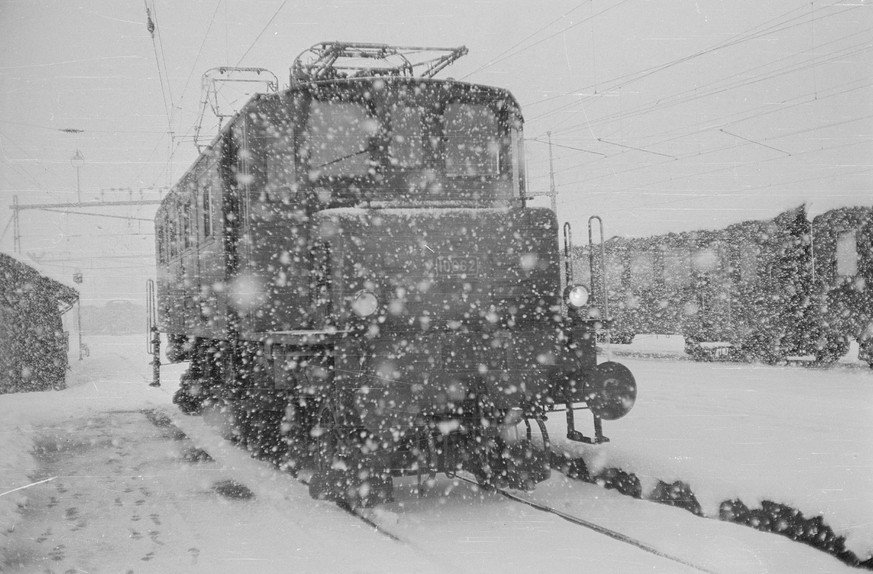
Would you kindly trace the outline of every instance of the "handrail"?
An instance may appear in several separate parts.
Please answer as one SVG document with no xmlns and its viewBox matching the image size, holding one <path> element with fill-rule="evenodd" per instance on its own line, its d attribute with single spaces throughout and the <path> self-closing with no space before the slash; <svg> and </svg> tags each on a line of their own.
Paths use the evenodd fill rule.
<svg viewBox="0 0 873 574">
<path fill-rule="evenodd" d="M 589 217 L 588 224 L 589 246 L 589 263 L 592 281 L 592 298 L 595 304 L 601 307 L 601 318 L 608 321 L 609 315 L 609 308 L 607 286 L 607 269 L 605 255 L 604 229 L 602 220 L 598 215 Z M 594 287 L 594 283 L 596 275 L 595 270 L 595 254 L 593 234 L 593 221 L 597 220 L 600 233 L 600 283 L 599 288 L 602 292 L 603 301 L 601 306 Z"/>
<path fill-rule="evenodd" d="M 565 222 L 563 227 L 564 243 L 565 284 L 568 288 L 572 283 L 572 275 L 571 252 L 572 243 L 571 226 L 570 222 Z"/>
</svg>

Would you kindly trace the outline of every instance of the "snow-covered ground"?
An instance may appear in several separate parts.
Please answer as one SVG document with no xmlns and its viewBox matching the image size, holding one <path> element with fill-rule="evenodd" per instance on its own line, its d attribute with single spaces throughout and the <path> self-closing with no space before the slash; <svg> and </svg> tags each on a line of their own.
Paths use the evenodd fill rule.
<svg viewBox="0 0 873 574">
<path fill-rule="evenodd" d="M 681 337 L 638 336 L 631 345 L 611 345 L 614 360 L 625 363 L 637 377 L 639 393 L 635 408 L 622 420 L 604 423 L 604 432 L 612 442 L 595 447 L 562 442 L 563 419 L 559 416 L 549 422 L 554 442 L 573 453 L 582 455 L 592 472 L 613 466 L 635 474 L 642 480 L 644 492 L 660 480 L 670 483 L 679 479 L 689 485 L 708 516 L 717 516 L 720 502 L 738 498 L 751 508 L 765 499 L 797 508 L 807 517 L 820 515 L 839 534 L 846 537 L 846 546 L 864 560 L 873 550 L 873 370 L 857 360 L 857 347 L 830 369 L 736 363 L 701 363 L 685 360 Z"/>
<path fill-rule="evenodd" d="M 184 365 L 164 366 L 162 388 L 148 387 L 151 373 L 143 337 L 93 337 L 90 358 L 73 363 L 65 391 L 0 396 L 0 546 L 4 553 L 0 571 L 51 571 L 52 567 L 97 565 L 89 571 L 316 572 L 544 571 L 559 572 L 695 571 L 689 567 L 618 545 L 603 537 L 508 503 L 497 496 L 442 477 L 423 499 L 397 488 L 395 502 L 372 511 L 372 519 L 407 542 L 398 544 L 324 502 L 310 501 L 303 485 L 223 441 L 201 418 L 180 416 L 169 400 Z M 717 516 L 720 501 L 739 498 L 751 507 L 766 499 L 795 506 L 807 516 L 821 515 L 862 560 L 873 552 L 873 371 L 850 360 L 826 370 L 725 363 L 703 364 L 677 359 L 682 347 L 674 340 L 640 338 L 631 346 L 613 346 L 614 356 L 633 370 L 641 387 L 636 407 L 626 418 L 604 425 L 611 442 L 597 447 L 563 441 L 563 415 L 556 414 L 548 422 L 555 448 L 582 455 L 592 472 L 615 466 L 640 477 L 645 494 L 658 480 L 687 482 L 708 516 Z M 630 498 L 556 474 L 528 497 L 628 534 L 714 572 L 839 572 L 852 570 L 828 555 L 782 538 L 718 521 L 701 519 L 684 511 Z M 77 432 L 97 446 L 103 436 L 118 452 L 111 471 L 69 449 L 79 468 L 55 469 L 30 453 L 47 434 L 77 443 Z M 182 464 L 165 443 L 147 437 L 149 424 L 131 415 L 148 408 L 164 409 L 197 445 L 212 454 L 216 461 L 197 465 Z M 209 489 L 219 479 L 236 479 L 256 493 L 252 501 L 228 503 Z M 49 491 L 77 497 L 74 511 L 66 507 L 65 524 L 34 531 L 53 511 Z M 11 552 L 34 545 L 38 539 L 63 539 L 42 563 L 36 557 L 19 568 Z M 170 510 L 152 516 L 144 508 L 158 497 Z M 133 455 L 150 470 L 133 472 L 122 464 Z M 128 487 L 113 492 L 108 485 L 113 471 Z M 661 358 L 646 359 L 620 354 L 656 352 Z M 93 540 L 97 519 L 104 521 L 101 540 Z M 91 532 L 83 526 L 88 508 L 93 507 Z M 91 562 L 72 563 L 71 554 Z M 52 482 L 22 488 L 44 478 Z"/>
</svg>

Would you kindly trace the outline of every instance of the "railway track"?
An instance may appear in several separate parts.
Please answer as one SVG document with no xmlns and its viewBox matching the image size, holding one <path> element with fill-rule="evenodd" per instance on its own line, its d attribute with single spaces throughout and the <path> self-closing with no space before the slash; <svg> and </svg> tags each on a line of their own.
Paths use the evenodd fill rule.
<svg viewBox="0 0 873 574">
<path fill-rule="evenodd" d="M 640 550 L 683 565 L 697 571 L 709 574 L 717 574 L 716 572 L 656 548 L 640 540 L 617 531 L 562 511 L 545 504 L 531 500 L 502 488 L 486 487 L 512 501 L 522 504 L 548 514 L 556 516 L 570 523 L 590 530 Z M 457 477 L 463 481 L 481 487 L 476 481 L 462 476 Z"/>
<path fill-rule="evenodd" d="M 452 478 L 457 482 L 471 487 L 470 492 L 481 490 L 495 493 L 513 502 L 546 514 L 557 517 L 571 524 L 604 536 L 630 547 L 682 565 L 693 571 L 708 574 L 717 574 L 711 570 L 657 548 L 645 542 L 623 533 L 583 518 L 557 509 L 547 504 L 526 498 L 520 494 L 499 488 L 482 486 L 475 480 L 456 473 Z M 375 532 L 395 542 L 411 548 L 424 555 L 433 555 L 406 534 L 399 532 L 396 524 L 387 524 L 382 512 L 368 508 L 354 508 L 340 501 L 336 507 L 365 524 Z M 175 425 L 171 418 L 159 410 L 148 410 L 143 413 L 154 424 L 165 429 L 177 437 L 184 437 L 185 433 Z M 298 482 L 308 487 L 311 478 L 308 471 L 304 470 L 295 477 Z M 203 457 L 212 458 L 207 451 L 201 449 Z M 389 511 L 388 515 L 395 514 Z"/>
<path fill-rule="evenodd" d="M 502 488 L 483 486 L 475 480 L 456 473 L 453 477 L 473 487 L 496 493 L 509 500 L 536 510 L 562 519 L 572 524 L 597 533 L 639 550 L 682 565 L 695 571 L 707 574 L 718 574 L 717 572 L 659 549 L 643 541 L 618 531 L 530 499 Z M 411 545 L 409 541 L 380 525 L 378 520 L 369 509 L 353 508 L 343 503 L 336 503 L 338 507 L 350 515 L 360 520 L 381 534 L 397 542 Z M 300 482 L 308 486 L 308 480 L 301 478 Z"/>
<path fill-rule="evenodd" d="M 454 478 L 473 487 L 495 493 L 518 504 L 561 519 L 569 523 L 607 537 L 627 546 L 684 566 L 693 571 L 708 574 L 718 574 L 717 572 L 705 567 L 659 549 L 643 541 L 618 531 L 582 518 L 501 488 L 485 487 L 474 480 L 457 473 Z M 421 550 L 417 544 L 400 534 L 393 532 L 390 526 L 383 525 L 378 515 L 372 509 L 362 508 L 353 508 L 343 503 L 336 503 L 337 507 L 391 540 Z M 301 477 L 297 479 L 303 484 L 309 486 L 308 478 Z"/>
<path fill-rule="evenodd" d="M 691 571 L 716 574 L 711 569 L 647 543 L 641 538 L 633 536 L 555 507 L 554 502 L 526 496 L 520 492 L 482 486 L 476 481 L 462 474 L 457 474 L 454 481 L 438 481 L 442 487 L 453 482 L 469 486 L 469 493 L 487 491 L 541 513 L 553 516 L 576 526 L 610 539 L 625 546 L 683 566 Z M 404 529 L 398 528 L 397 521 L 417 521 L 422 513 L 426 514 L 434 509 L 428 500 L 415 501 L 420 498 L 429 498 L 418 495 L 402 496 L 400 505 L 387 504 L 376 509 L 351 508 L 348 504 L 336 504 L 337 508 L 365 524 L 375 532 L 395 542 L 411 548 L 425 555 L 435 553 L 422 548 L 428 546 Z M 552 470 L 574 481 L 597 484 L 635 498 L 641 498 L 639 481 L 635 476 L 617 471 L 604 480 L 602 475 L 590 476 L 581 460 L 570 459 L 553 453 L 551 464 Z M 676 485 L 665 485 L 665 492 L 677 498 L 652 500 L 688 510 L 693 514 L 703 516 L 691 491 L 680 491 L 677 497 Z M 308 488 L 309 471 L 301 469 L 300 475 L 294 478 Z M 462 510 L 458 512 L 462 520 L 467 520 Z M 385 515 L 394 515 L 394 520 L 385 520 Z M 477 498 L 476 494 L 467 494 L 468 499 Z M 441 495 L 432 495 L 431 500 L 437 500 Z M 476 513 L 476 509 L 468 509 L 469 513 Z M 268 461 L 278 467 L 277 461 Z M 403 509 L 397 512 L 396 505 Z"/>
</svg>

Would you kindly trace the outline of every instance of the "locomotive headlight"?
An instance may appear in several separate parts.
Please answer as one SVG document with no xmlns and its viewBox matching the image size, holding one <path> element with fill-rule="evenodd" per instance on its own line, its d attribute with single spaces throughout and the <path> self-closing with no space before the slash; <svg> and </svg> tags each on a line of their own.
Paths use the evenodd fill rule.
<svg viewBox="0 0 873 574">
<path fill-rule="evenodd" d="M 367 290 L 361 290 L 356 293 L 353 299 L 351 306 L 354 313 L 360 317 L 368 317 L 374 314 L 378 309 L 379 304 L 376 295 Z"/>
<path fill-rule="evenodd" d="M 589 292 L 588 288 L 580 284 L 568 286 L 565 292 L 565 300 L 569 306 L 576 308 L 580 308 L 586 305 L 589 299 Z"/>
</svg>

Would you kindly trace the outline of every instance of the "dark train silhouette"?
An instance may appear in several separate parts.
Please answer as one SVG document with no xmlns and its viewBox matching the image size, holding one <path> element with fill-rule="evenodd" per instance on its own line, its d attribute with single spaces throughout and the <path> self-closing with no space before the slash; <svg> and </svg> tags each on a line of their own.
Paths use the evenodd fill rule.
<svg viewBox="0 0 873 574">
<path fill-rule="evenodd" d="M 602 443 L 601 420 L 623 417 L 633 405 L 637 387 L 629 370 L 616 362 L 596 364 L 595 333 L 601 322 L 590 312 L 585 285 L 562 286 L 557 222 L 553 211 L 526 206 L 522 116 L 515 99 L 506 90 L 431 77 L 467 49 L 398 48 L 384 45 L 327 43 L 316 45 L 295 62 L 289 90 L 253 97 L 227 124 L 166 197 L 156 215 L 158 329 L 168 336 L 170 359 L 191 361 L 175 400 L 187 413 L 213 408 L 228 415 L 236 438 L 257 454 L 271 457 L 293 470 L 306 463 L 316 469 L 309 488 L 313 495 L 365 505 L 390 496 L 393 476 L 469 470 L 483 483 L 528 487 L 548 477 L 548 437 L 543 420 L 552 409 L 565 408 L 570 439 Z M 594 416 L 593 438 L 574 427 L 573 410 L 589 408 Z"/>
<path fill-rule="evenodd" d="M 833 362 L 848 351 L 850 338 L 858 341 L 861 359 L 873 364 L 873 208 L 861 207 L 835 209 L 809 220 L 803 206 L 785 212 L 770 220 L 741 222 L 723 229 L 668 234 L 638 239 L 612 238 L 594 249 L 576 249 L 573 260 L 587 278 L 593 254 L 595 285 L 605 285 L 612 322 L 611 341 L 628 344 L 637 333 L 679 334 L 686 338 L 686 352 L 699 359 L 761 360 L 772 364 L 793 357 L 803 357 L 818 364 Z"/>
</svg>

